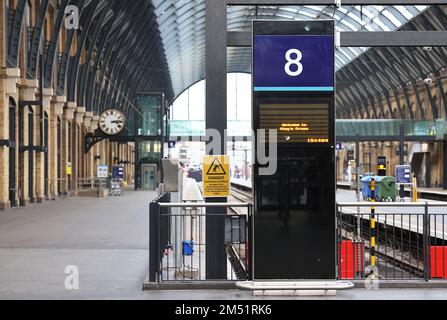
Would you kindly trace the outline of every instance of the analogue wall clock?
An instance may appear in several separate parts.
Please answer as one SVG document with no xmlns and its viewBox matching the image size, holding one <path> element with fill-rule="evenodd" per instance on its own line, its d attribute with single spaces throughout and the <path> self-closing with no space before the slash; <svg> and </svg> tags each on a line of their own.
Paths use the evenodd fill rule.
<svg viewBox="0 0 447 320">
<path fill-rule="evenodd" d="M 114 109 L 110 109 L 105 111 L 100 115 L 99 126 L 104 133 L 108 135 L 116 135 L 122 132 L 125 127 L 126 118 L 123 112 Z"/>
</svg>

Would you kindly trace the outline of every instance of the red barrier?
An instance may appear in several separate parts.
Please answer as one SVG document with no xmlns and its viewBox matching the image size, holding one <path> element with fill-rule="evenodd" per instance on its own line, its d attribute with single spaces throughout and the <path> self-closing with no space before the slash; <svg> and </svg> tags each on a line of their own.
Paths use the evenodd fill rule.
<svg viewBox="0 0 447 320">
<path fill-rule="evenodd" d="M 431 272 L 431 278 L 434 279 L 440 279 L 447 280 L 447 247 L 443 246 L 431 246 L 430 249 Z"/>
<path fill-rule="evenodd" d="M 364 273 L 364 251 L 362 243 L 355 243 L 352 241 L 342 241 L 339 245 L 339 275 L 340 279 L 345 280 L 352 280 L 356 278 L 356 274 Z"/>
</svg>

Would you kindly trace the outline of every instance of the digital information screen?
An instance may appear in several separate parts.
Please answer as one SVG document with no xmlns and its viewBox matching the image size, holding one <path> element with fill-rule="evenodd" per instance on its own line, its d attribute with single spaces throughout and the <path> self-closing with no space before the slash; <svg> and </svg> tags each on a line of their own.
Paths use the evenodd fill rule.
<svg viewBox="0 0 447 320">
<path fill-rule="evenodd" d="M 329 105 L 319 103 L 286 104 L 259 104 L 260 129 L 271 130 L 277 130 L 279 143 L 292 143 L 319 144 L 326 144 L 330 142 L 329 131 Z M 267 134 L 266 143 L 269 140 Z"/>
</svg>

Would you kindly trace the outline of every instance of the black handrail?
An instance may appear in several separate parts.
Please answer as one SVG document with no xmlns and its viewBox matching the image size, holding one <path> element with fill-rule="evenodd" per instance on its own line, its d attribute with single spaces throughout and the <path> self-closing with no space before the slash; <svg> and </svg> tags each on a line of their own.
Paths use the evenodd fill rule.
<svg viewBox="0 0 447 320">
<path fill-rule="evenodd" d="M 160 273 L 160 267 L 162 254 L 160 246 L 162 232 L 160 220 L 162 213 L 161 211 L 166 209 L 159 206 L 160 203 L 165 203 L 170 202 L 170 196 L 167 192 L 150 203 L 149 210 L 149 282 L 153 283 L 158 282 L 158 276 Z"/>
</svg>

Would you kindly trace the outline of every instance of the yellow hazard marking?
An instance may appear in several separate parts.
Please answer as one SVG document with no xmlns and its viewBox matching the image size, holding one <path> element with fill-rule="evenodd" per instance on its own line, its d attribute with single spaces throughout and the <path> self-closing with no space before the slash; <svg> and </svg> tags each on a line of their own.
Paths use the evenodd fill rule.
<svg viewBox="0 0 447 320">
<path fill-rule="evenodd" d="M 376 239 L 377 238 L 373 237 L 371 239 L 371 247 L 376 247 Z"/>
<path fill-rule="evenodd" d="M 228 156 L 205 156 L 203 164 L 203 189 L 205 197 L 230 197 L 230 160 Z"/>
<path fill-rule="evenodd" d="M 375 219 L 371 219 L 371 228 L 374 229 L 376 228 L 376 223 Z"/>
<path fill-rule="evenodd" d="M 375 256 L 371 256 L 371 266 L 376 266 L 376 257 Z"/>
</svg>

